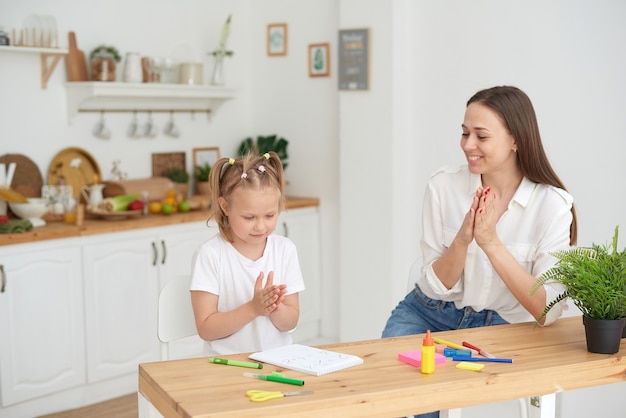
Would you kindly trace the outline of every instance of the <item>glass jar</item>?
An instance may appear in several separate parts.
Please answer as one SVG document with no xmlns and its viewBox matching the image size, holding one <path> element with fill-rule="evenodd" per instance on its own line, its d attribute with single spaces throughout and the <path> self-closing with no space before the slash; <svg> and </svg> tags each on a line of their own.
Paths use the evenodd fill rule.
<svg viewBox="0 0 626 418">
<path fill-rule="evenodd" d="M 105 51 L 99 51 L 94 54 L 90 62 L 91 80 L 96 81 L 115 81 L 116 75 L 116 61 L 114 55 Z"/>
<path fill-rule="evenodd" d="M 4 33 L 3 27 L 0 26 L 0 45 L 6 46 L 10 45 L 10 40 L 8 35 L 5 31 Z"/>
</svg>

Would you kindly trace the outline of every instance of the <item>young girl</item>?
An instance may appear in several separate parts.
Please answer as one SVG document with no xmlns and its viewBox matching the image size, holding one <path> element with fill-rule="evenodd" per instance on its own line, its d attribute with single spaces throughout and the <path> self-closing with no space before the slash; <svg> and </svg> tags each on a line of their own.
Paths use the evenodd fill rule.
<svg viewBox="0 0 626 418">
<path fill-rule="evenodd" d="M 289 331 L 296 327 L 299 316 L 298 292 L 305 289 L 295 246 L 288 238 L 272 234 L 284 204 L 284 187 L 282 166 L 278 154 L 271 152 L 260 156 L 248 155 L 234 159 L 222 158 L 215 163 L 210 173 L 211 218 L 218 224 L 220 233 L 200 246 L 194 258 L 192 271 L 191 298 L 197 329 L 200 337 L 206 341 L 205 351 L 206 355 L 219 355 L 263 350 L 293 343 Z"/>
</svg>

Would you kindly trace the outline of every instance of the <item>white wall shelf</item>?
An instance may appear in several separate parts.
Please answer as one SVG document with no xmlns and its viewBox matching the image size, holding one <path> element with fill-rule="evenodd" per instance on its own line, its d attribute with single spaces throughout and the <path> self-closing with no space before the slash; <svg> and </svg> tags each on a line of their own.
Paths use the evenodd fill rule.
<svg viewBox="0 0 626 418">
<path fill-rule="evenodd" d="M 41 68 L 41 88 L 46 90 L 48 80 L 54 71 L 60 59 L 68 53 L 68 49 L 33 47 L 9 46 L 0 46 L 0 52 L 37 53 L 35 54 L 40 54 Z"/>
<path fill-rule="evenodd" d="M 100 82 L 66 82 L 67 94 L 68 117 L 69 123 L 78 112 L 133 112 L 140 111 L 163 112 L 205 112 L 212 114 L 226 101 L 234 98 L 237 90 L 218 86 L 150 83 Z"/>
</svg>

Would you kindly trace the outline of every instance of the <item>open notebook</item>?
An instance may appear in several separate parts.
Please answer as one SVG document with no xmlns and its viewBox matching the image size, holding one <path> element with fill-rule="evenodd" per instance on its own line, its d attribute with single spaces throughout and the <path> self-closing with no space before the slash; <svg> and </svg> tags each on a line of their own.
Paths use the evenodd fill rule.
<svg viewBox="0 0 626 418">
<path fill-rule="evenodd" d="M 318 376 L 361 364 L 364 362 L 360 357 L 298 344 L 289 345 L 254 353 L 249 356 L 250 359 L 267 363 L 284 368 Z"/>
</svg>

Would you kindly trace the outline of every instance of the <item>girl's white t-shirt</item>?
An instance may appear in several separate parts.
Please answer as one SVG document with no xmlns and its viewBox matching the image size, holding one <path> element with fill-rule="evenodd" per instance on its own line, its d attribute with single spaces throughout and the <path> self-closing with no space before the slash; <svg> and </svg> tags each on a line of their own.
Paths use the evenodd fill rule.
<svg viewBox="0 0 626 418">
<path fill-rule="evenodd" d="M 238 252 L 231 244 L 218 234 L 201 245 L 193 257 L 192 277 L 190 290 L 208 292 L 218 296 L 218 311 L 223 312 L 232 310 L 249 301 L 253 298 L 255 282 L 260 272 L 264 272 L 263 286 L 270 271 L 274 272 L 273 284 L 287 284 L 287 296 L 303 291 L 305 287 L 298 259 L 296 245 L 286 237 L 273 234 L 268 237 L 263 256 L 254 262 Z M 227 337 L 211 341 L 205 341 L 205 355 L 223 355 L 236 353 L 261 351 L 293 343 L 290 333 L 277 330 L 267 316 L 259 316 L 238 331 Z"/>
</svg>

